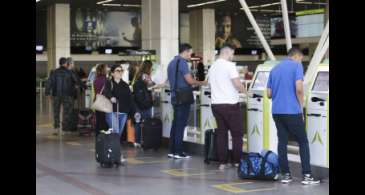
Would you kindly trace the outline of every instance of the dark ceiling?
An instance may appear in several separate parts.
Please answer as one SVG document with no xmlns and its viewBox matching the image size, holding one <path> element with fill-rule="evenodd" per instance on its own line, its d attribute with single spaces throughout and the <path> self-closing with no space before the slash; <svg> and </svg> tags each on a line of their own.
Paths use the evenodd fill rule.
<svg viewBox="0 0 365 195">
<path fill-rule="evenodd" d="M 188 12 L 189 10 L 205 8 L 213 8 L 220 12 L 239 12 L 241 7 L 241 6 L 238 0 L 227 0 L 223 2 L 202 6 L 195 8 L 187 8 L 187 5 L 196 4 L 207 2 L 212 0 L 179 0 L 179 8 L 180 12 Z M 70 3 L 71 7 L 77 7 L 100 8 L 106 8 L 105 6 L 98 5 L 95 3 L 103 0 L 42 0 L 37 3 L 37 10 L 45 10 L 48 5 L 55 3 Z M 325 5 L 311 4 L 302 4 L 296 3 L 296 0 L 287 0 L 287 6 L 289 11 L 300 11 L 312 9 L 316 9 L 325 8 Z M 281 1 L 279 0 L 245 0 L 249 6 L 261 5 L 271 3 L 276 3 Z M 141 4 L 141 0 L 115 0 L 109 3 L 134 4 Z M 124 11 L 140 9 L 141 8 L 121 7 L 106 7 L 110 10 L 117 10 Z M 280 10 L 281 8 L 280 4 L 275 5 L 263 8 L 262 9 L 276 10 Z M 329 0 L 305 0 L 305 2 L 324 3 Z"/>
</svg>

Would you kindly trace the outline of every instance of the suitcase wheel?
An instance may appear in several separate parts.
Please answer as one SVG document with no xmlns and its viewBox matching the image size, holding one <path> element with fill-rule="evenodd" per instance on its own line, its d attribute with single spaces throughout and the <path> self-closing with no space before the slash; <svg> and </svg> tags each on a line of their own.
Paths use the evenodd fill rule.
<svg viewBox="0 0 365 195">
<path fill-rule="evenodd" d="M 108 163 L 100 163 L 100 166 L 103 168 L 111 168 L 113 165 L 114 164 Z"/>
<path fill-rule="evenodd" d="M 210 161 L 206 159 L 203 161 L 207 164 L 210 164 Z"/>
</svg>

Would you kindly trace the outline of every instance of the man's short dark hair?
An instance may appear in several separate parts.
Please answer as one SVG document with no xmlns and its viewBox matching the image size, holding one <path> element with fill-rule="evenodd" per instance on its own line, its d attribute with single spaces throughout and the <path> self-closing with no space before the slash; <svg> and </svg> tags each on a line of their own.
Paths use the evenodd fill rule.
<svg viewBox="0 0 365 195">
<path fill-rule="evenodd" d="M 301 55 L 302 57 L 303 55 L 303 53 L 299 48 L 293 47 L 288 51 L 288 56 L 291 57 L 297 54 Z"/>
<path fill-rule="evenodd" d="M 187 43 L 184 43 L 180 45 L 179 48 L 179 52 L 180 54 L 184 52 L 185 51 L 192 49 L 192 46 L 191 45 Z"/>
<path fill-rule="evenodd" d="M 62 56 L 59 60 L 59 65 L 62 66 L 63 66 L 67 63 L 67 59 L 63 57 Z"/>
</svg>

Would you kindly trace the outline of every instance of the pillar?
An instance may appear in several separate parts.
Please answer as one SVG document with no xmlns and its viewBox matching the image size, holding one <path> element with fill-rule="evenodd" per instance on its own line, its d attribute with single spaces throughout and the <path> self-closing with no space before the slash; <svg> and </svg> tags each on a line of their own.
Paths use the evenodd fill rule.
<svg viewBox="0 0 365 195">
<path fill-rule="evenodd" d="M 59 63 L 58 62 L 60 57 L 70 57 L 70 4 L 53 4 L 48 7 L 47 28 L 47 46 L 48 64 L 48 68 L 47 72 L 49 73 L 52 69 L 59 67 Z"/>
<path fill-rule="evenodd" d="M 168 78 L 167 77 L 167 69 L 168 63 L 172 60 L 174 56 L 178 55 L 178 33 L 179 27 L 178 16 L 179 18 L 178 0 L 142 0 L 142 49 L 156 50 L 157 57 L 157 61 L 161 66 L 161 70 L 163 71 L 164 79 Z"/>
<path fill-rule="evenodd" d="M 190 43 L 193 47 L 194 51 L 198 56 L 202 56 L 204 65 L 209 65 L 213 63 L 215 58 L 215 13 L 214 9 L 199 9 L 190 11 L 189 15 L 190 31 Z"/>
</svg>

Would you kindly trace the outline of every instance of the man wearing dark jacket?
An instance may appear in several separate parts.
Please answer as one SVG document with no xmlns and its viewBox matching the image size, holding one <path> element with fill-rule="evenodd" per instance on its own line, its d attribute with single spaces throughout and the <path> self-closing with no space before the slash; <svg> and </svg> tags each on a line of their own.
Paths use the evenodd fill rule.
<svg viewBox="0 0 365 195">
<path fill-rule="evenodd" d="M 68 67 L 66 58 L 61 57 L 59 60 L 60 67 L 52 71 L 49 77 L 46 88 L 45 95 L 48 96 L 52 96 L 53 103 L 54 119 L 54 127 L 56 131 L 53 135 L 57 135 L 60 127 L 60 110 L 62 104 L 63 106 L 63 115 L 62 128 L 63 134 L 66 132 L 70 132 L 70 128 L 69 126 L 71 118 L 70 118 L 73 107 L 73 99 L 75 96 L 75 85 L 77 84 L 77 80 L 74 75 Z"/>
</svg>

